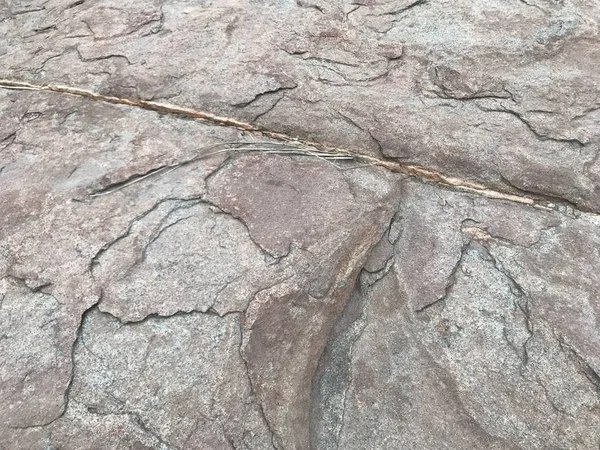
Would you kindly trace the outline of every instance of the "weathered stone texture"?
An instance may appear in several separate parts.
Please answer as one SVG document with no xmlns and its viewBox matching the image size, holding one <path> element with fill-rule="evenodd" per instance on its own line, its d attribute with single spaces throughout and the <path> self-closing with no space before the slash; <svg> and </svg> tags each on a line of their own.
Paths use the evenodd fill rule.
<svg viewBox="0 0 600 450">
<path fill-rule="evenodd" d="M 131 2 L 84 0 L 0 0 L 0 450 L 117 449 L 583 449 L 600 449 L 600 176 L 599 5 L 593 0 L 260 1 L 150 0 Z"/>
<path fill-rule="evenodd" d="M 313 393 L 316 399 L 313 441 L 315 448 L 428 448 L 596 448 L 599 436 L 597 337 L 595 321 L 600 287 L 597 280 L 580 272 L 600 264 L 597 237 L 598 217 L 583 215 L 576 219 L 495 201 L 482 200 L 412 182 L 403 191 L 404 201 L 396 216 L 400 233 L 394 247 L 394 263 L 378 281 L 363 277 L 359 294 L 360 314 L 348 309 L 343 331 L 338 331 L 323 356 Z M 520 230 L 513 225 L 515 219 L 528 227 Z M 587 260 L 577 270 L 580 258 Z"/>
<path fill-rule="evenodd" d="M 502 187 L 527 190 L 563 198 L 590 210 L 600 208 L 597 186 L 599 181 L 598 72 L 595 64 L 599 57 L 598 32 L 600 15 L 595 1 L 431 1 L 306 2 L 280 1 L 153 1 L 116 3 L 54 0 L 38 4 L 8 4 L 1 27 L 3 59 L 0 77 L 75 85 L 114 95 L 164 100 L 184 106 L 197 106 L 299 136 L 406 160 Z"/>
</svg>

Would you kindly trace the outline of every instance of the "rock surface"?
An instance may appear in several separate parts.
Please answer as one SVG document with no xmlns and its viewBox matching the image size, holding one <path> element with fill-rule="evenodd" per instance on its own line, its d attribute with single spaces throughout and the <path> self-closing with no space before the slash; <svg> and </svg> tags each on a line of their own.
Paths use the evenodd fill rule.
<svg viewBox="0 0 600 450">
<path fill-rule="evenodd" d="M 595 1 L 403 1 L 190 1 L 0 0 L 0 377 L 0 449 L 448 449 L 600 449 L 600 160 L 600 76 L 595 63 L 600 57 L 600 8 Z"/>
</svg>

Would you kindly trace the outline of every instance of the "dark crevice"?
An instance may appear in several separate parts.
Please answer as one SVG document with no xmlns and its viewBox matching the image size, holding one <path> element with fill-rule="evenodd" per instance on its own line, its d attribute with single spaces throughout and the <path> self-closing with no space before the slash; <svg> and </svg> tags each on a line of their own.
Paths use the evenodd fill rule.
<svg viewBox="0 0 600 450">
<path fill-rule="evenodd" d="M 510 92 L 506 91 L 506 94 L 496 93 L 485 91 L 480 91 L 462 95 L 458 95 L 438 81 L 433 83 L 442 91 L 430 91 L 438 98 L 445 100 L 454 100 L 463 102 L 487 99 L 498 100 L 514 100 Z"/>
<path fill-rule="evenodd" d="M 102 292 L 101 292 L 96 302 L 83 312 L 76 333 L 76 337 L 71 347 L 71 360 L 72 370 L 64 396 L 64 405 L 62 413 L 57 419 L 63 416 L 67 412 L 70 399 L 70 394 L 76 374 L 75 354 L 78 344 L 83 340 L 83 328 L 88 316 L 98 307 L 102 300 Z"/>
<path fill-rule="evenodd" d="M 545 14 L 546 14 L 546 11 L 538 5 L 531 3 L 530 3 L 526 0 L 519 0 L 520 2 L 521 3 L 529 7 L 532 7 L 537 9 L 541 11 Z"/>
<path fill-rule="evenodd" d="M 68 5 L 65 9 L 70 9 L 81 5 L 86 1 L 84 0 L 76 0 L 76 1 Z"/>
<path fill-rule="evenodd" d="M 44 7 L 41 7 L 37 8 L 27 10 L 13 11 L 12 11 L 9 13 L 13 16 L 23 15 L 26 14 L 38 12 L 46 10 L 46 8 Z"/>
<path fill-rule="evenodd" d="M 249 385 L 250 395 L 257 408 L 258 411 L 270 435 L 273 449 L 278 450 L 283 450 L 280 438 L 274 430 L 266 415 L 262 404 L 256 392 L 250 372 L 249 364 L 244 355 L 242 347 L 243 347 L 243 333 L 242 322 L 238 320 L 240 337 L 240 344 L 238 348 L 238 353 L 241 360 L 244 365 L 245 371 Z"/>
<path fill-rule="evenodd" d="M 169 165 L 162 165 L 156 168 L 153 168 L 143 173 L 139 174 L 135 174 L 130 176 L 124 180 L 118 182 L 112 183 L 99 189 L 91 191 L 89 194 L 90 197 L 94 197 L 98 196 L 112 193 L 138 181 L 153 175 L 157 175 L 166 171 L 173 167 Z"/>
<path fill-rule="evenodd" d="M 10 274 L 8 274 L 0 278 L 0 279 L 7 278 L 11 279 L 15 281 L 20 285 L 25 288 L 29 291 L 34 294 L 41 293 L 47 295 L 52 295 L 46 290 L 54 284 L 50 281 L 44 280 L 34 280 Z"/>
<path fill-rule="evenodd" d="M 266 96 L 278 93 L 281 93 L 286 91 L 295 89 L 298 86 L 294 84 L 293 86 L 285 87 L 280 87 L 273 89 L 264 91 L 257 94 L 250 100 L 245 102 L 235 104 L 231 105 L 238 108 L 244 108 L 250 105 L 256 101 Z"/>
<path fill-rule="evenodd" d="M 524 322 L 528 335 L 527 339 L 523 342 L 521 351 L 522 369 L 528 364 L 529 358 L 528 345 L 533 338 L 534 334 L 534 327 L 532 319 L 529 298 L 524 289 L 502 264 L 491 252 L 489 248 L 482 242 L 481 248 L 485 253 L 486 257 L 493 263 L 495 269 L 507 279 L 509 283 L 511 292 L 518 300 L 514 302 L 515 307 L 520 311 L 523 316 Z"/>
<path fill-rule="evenodd" d="M 141 37 L 144 37 L 157 34 L 161 32 L 163 28 L 165 20 L 163 5 L 160 5 L 160 14 L 158 19 L 153 19 L 149 20 L 138 27 L 132 33 L 139 31 L 146 26 L 157 22 L 157 26 L 142 34 L 141 33 Z"/>
<path fill-rule="evenodd" d="M 590 365 L 577 351 L 571 344 L 569 344 L 563 336 L 557 336 L 560 349 L 570 357 L 570 359 L 574 361 L 579 369 L 593 386 L 600 400 L 600 376 Z"/>
<path fill-rule="evenodd" d="M 509 114 L 516 118 L 538 139 L 542 141 L 550 141 L 575 145 L 580 148 L 585 146 L 584 143 L 577 139 L 556 138 L 539 132 L 533 126 L 527 119 L 525 119 L 524 115 L 514 110 L 502 107 L 498 108 L 489 108 L 479 105 L 477 105 L 479 109 L 485 112 L 493 112 L 504 113 Z"/>
<path fill-rule="evenodd" d="M 373 286 L 385 277 L 393 264 L 394 259 L 393 254 L 378 271 L 369 272 L 363 266 L 354 282 L 354 287 L 342 311 L 335 321 L 312 378 L 311 404 L 309 414 L 309 428 L 310 450 L 318 450 L 322 448 L 333 449 L 339 449 L 340 441 L 344 427 L 344 422 L 347 405 L 348 394 L 352 381 L 351 365 L 354 346 L 360 339 L 368 324 L 369 306 L 368 300 L 369 292 Z M 394 218 L 392 218 L 378 243 L 390 240 L 389 234 Z M 376 244 L 371 247 L 370 254 L 376 248 Z M 327 422 L 327 427 L 321 427 Z"/>
<path fill-rule="evenodd" d="M 129 66 L 134 65 L 125 55 L 117 54 L 112 54 L 101 56 L 89 58 L 85 58 L 80 52 L 79 48 L 75 47 L 73 48 L 77 54 L 79 59 L 83 62 L 91 62 L 107 60 L 112 59 L 124 59 Z"/>
<path fill-rule="evenodd" d="M 310 450 L 316 450 L 323 448 L 338 449 L 342 431 L 343 431 L 348 392 L 351 384 L 351 368 L 352 348 L 361 335 L 366 325 L 365 296 L 358 278 L 353 291 L 343 311 L 337 319 L 327 343 L 319 360 L 317 368 L 313 377 L 312 386 L 309 435 L 310 435 Z M 322 427 L 326 422 L 328 427 Z"/>
<path fill-rule="evenodd" d="M 76 373 L 75 355 L 76 349 L 82 339 L 82 333 L 84 324 L 89 314 L 97 308 L 101 301 L 102 297 L 101 294 L 95 303 L 83 312 L 80 319 L 79 325 L 76 331 L 76 336 L 72 344 L 70 353 L 71 357 L 71 373 L 63 395 L 63 404 L 61 408 L 61 412 L 55 417 L 48 421 L 40 424 L 26 426 L 12 427 L 10 428 L 19 429 L 42 428 L 50 425 L 62 418 L 66 414 L 69 405 L 71 392 Z"/>
<path fill-rule="evenodd" d="M 17 134 L 18 131 L 15 131 L 0 140 L 0 148 L 3 150 L 11 145 L 16 140 Z"/>
<path fill-rule="evenodd" d="M 364 128 L 360 125 L 353 119 L 340 111 L 336 111 L 339 116 L 347 123 L 356 128 L 362 132 L 368 135 L 368 136 L 372 141 L 375 145 L 377 149 L 380 156 L 383 156 L 384 154 L 383 148 L 379 140 L 376 139 L 368 128 Z"/>
<path fill-rule="evenodd" d="M 593 113 L 600 110 L 600 106 L 594 106 L 592 107 L 587 109 L 580 114 L 576 115 L 572 117 L 572 120 L 577 120 L 582 118 L 589 114 Z"/>
<path fill-rule="evenodd" d="M 159 225 L 143 248 L 141 261 L 137 262 L 143 262 L 146 258 L 148 249 L 165 231 L 181 222 L 194 217 L 194 214 L 177 219 L 173 222 L 167 225 L 165 223 L 175 212 L 191 208 L 203 202 L 200 200 L 186 200 L 188 201 L 183 201 L 170 210 L 161 220 Z"/>
<path fill-rule="evenodd" d="M 458 272 L 461 268 L 464 261 L 465 256 L 471 245 L 471 241 L 466 241 L 468 242 L 464 243 L 460 251 L 460 255 L 451 271 L 451 272 L 447 279 L 446 285 L 444 290 L 444 294 L 434 301 L 423 306 L 415 311 L 417 313 L 422 313 L 434 306 L 441 304 L 443 309 L 445 303 L 449 296 L 452 292 L 455 285 L 457 281 Z"/>
<path fill-rule="evenodd" d="M 255 116 L 252 120 L 252 123 L 255 123 L 256 121 L 264 116 L 274 110 L 277 105 L 285 98 L 285 93 L 278 98 L 264 111 Z"/>
<path fill-rule="evenodd" d="M 310 60 L 326 64 L 340 65 L 342 66 L 356 68 L 361 66 L 358 64 L 348 63 L 341 61 L 325 57 L 309 56 L 302 58 L 305 60 Z M 303 55 L 308 52 L 304 52 L 299 54 L 295 53 L 289 53 L 295 55 Z M 333 71 L 343 78 L 343 74 L 339 72 Z"/>
<path fill-rule="evenodd" d="M 93 37 L 94 41 L 104 41 L 113 39 L 126 37 L 141 31 L 149 25 L 156 23 L 159 25 L 138 37 L 144 37 L 152 34 L 156 34 L 161 31 L 164 24 L 164 17 L 162 5 L 161 5 L 158 17 L 148 19 L 134 28 L 123 33 L 100 38 L 99 39 L 87 21 L 81 20 L 87 27 Z M 109 55 L 103 57 L 90 59 L 88 60 L 82 59 L 82 61 L 86 62 L 115 57 L 121 57 L 126 59 L 129 65 L 133 64 L 123 55 Z"/>
<path fill-rule="evenodd" d="M 150 214 L 158 209 L 163 204 L 167 202 L 184 202 L 188 201 L 201 200 L 200 198 L 194 197 L 187 198 L 167 197 L 156 202 L 152 207 L 133 218 L 129 223 L 125 231 L 120 234 L 112 240 L 103 245 L 94 255 L 90 260 L 88 268 L 93 277 L 94 268 L 98 265 L 102 255 L 114 245 L 131 234 L 134 225 Z"/>
<path fill-rule="evenodd" d="M 122 326 L 132 326 L 144 324 L 150 321 L 161 320 L 166 320 L 177 317 L 188 316 L 214 316 L 220 318 L 224 318 L 233 315 L 243 314 L 245 311 L 231 311 L 221 314 L 217 313 L 214 309 L 210 308 L 204 311 L 195 309 L 185 310 L 180 310 L 168 315 L 162 315 L 158 313 L 152 313 L 138 320 L 130 320 L 124 319 L 108 311 L 102 309 L 102 304 L 97 304 L 99 312 L 109 317 L 113 320 L 117 322 Z"/>
<path fill-rule="evenodd" d="M 555 412 L 560 415 L 572 417 L 575 417 L 567 411 L 561 408 L 551 399 L 550 394 L 547 387 L 536 377 L 532 381 L 538 385 L 543 390 L 545 398 Z"/>
<path fill-rule="evenodd" d="M 543 201 L 549 204 L 558 205 L 558 208 L 553 208 L 562 214 L 572 218 L 577 218 L 579 212 L 585 212 L 594 214 L 598 213 L 591 209 L 585 207 L 563 197 L 543 193 L 536 190 L 522 188 L 518 186 L 501 174 L 498 174 L 502 182 L 517 193 L 525 195 L 536 200 Z M 570 209 L 573 211 L 568 211 Z"/>
<path fill-rule="evenodd" d="M 252 243 L 260 250 L 263 255 L 269 259 L 273 259 L 277 262 L 281 261 L 284 258 L 289 255 L 289 248 L 287 253 L 280 255 L 272 252 L 266 249 L 259 243 L 255 240 L 251 231 L 247 223 L 239 216 L 233 213 L 224 210 L 216 204 L 206 198 L 208 194 L 201 199 L 203 203 L 212 207 L 215 213 L 227 215 L 243 225 L 246 230 L 248 236 Z"/>
<path fill-rule="evenodd" d="M 392 11 L 384 13 L 381 15 L 388 16 L 396 16 L 401 14 L 409 10 L 418 6 L 424 5 L 428 3 L 428 0 L 418 0 L 406 6 L 397 10 Z"/>
<path fill-rule="evenodd" d="M 54 23 L 53 25 L 45 26 L 46 27 L 34 28 L 32 31 L 35 33 L 46 33 L 57 29 L 57 27 Z"/>
<path fill-rule="evenodd" d="M 317 11 L 322 14 L 325 14 L 323 8 L 316 4 L 307 4 L 302 0 L 296 0 L 296 5 L 300 8 L 313 9 Z"/>
</svg>

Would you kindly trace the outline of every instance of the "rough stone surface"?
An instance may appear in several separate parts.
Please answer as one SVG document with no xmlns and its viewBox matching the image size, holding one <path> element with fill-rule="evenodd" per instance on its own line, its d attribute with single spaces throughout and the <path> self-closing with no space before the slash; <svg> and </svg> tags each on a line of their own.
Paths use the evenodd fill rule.
<svg viewBox="0 0 600 450">
<path fill-rule="evenodd" d="M 10 2 L 1 10 L 5 20 L 0 23 L 2 65 L 0 77 L 79 86 L 114 95 L 168 101 L 183 106 L 197 106 L 299 136 L 406 160 L 488 183 L 560 197 L 588 209 L 599 209 L 600 146 L 598 73 L 600 13 L 594 0 L 541 0 L 431 1 L 379 0 L 355 2 L 347 0 L 205 1 L 82 2 L 69 0 L 44 1 Z"/>
<path fill-rule="evenodd" d="M 600 449 L 600 160 L 600 73 L 600 7 L 595 1 L 513 0 L 226 1 L 0 0 L 0 450 L 127 449 L 580 449 Z"/>
<path fill-rule="evenodd" d="M 356 295 L 340 318 L 313 384 L 313 446 L 322 448 L 597 448 L 599 439 L 600 419 L 598 407 L 599 384 L 596 320 L 600 287 L 597 279 L 584 273 L 600 264 L 597 232 L 598 216 L 582 215 L 575 219 L 500 202 L 490 202 L 412 182 L 403 189 L 404 201 L 395 217 L 400 231 L 394 242 L 394 263 L 375 279 L 364 271 Z M 514 219 L 527 228 L 514 226 Z"/>
</svg>

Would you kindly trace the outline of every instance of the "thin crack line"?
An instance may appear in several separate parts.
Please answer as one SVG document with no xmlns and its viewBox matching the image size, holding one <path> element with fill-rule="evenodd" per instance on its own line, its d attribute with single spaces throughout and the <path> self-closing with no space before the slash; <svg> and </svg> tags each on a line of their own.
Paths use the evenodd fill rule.
<svg viewBox="0 0 600 450">
<path fill-rule="evenodd" d="M 21 81 L 6 79 L 0 79 L 0 88 L 15 90 L 27 90 L 52 92 L 87 98 L 106 103 L 135 107 L 204 121 L 215 125 L 238 129 L 245 132 L 256 133 L 268 138 L 318 150 L 334 155 L 342 155 L 370 165 L 381 167 L 390 171 L 415 177 L 421 180 L 441 185 L 489 198 L 509 201 L 545 209 L 555 209 L 555 204 L 537 198 L 533 192 L 530 196 L 497 190 L 483 184 L 471 182 L 454 177 L 420 166 L 382 159 L 350 150 L 328 146 L 315 142 L 298 138 L 279 132 L 272 131 L 265 128 L 207 112 L 149 100 L 138 99 L 109 96 L 77 87 L 55 84 L 39 85 Z"/>
</svg>

